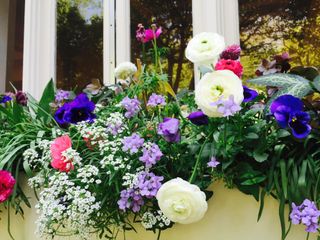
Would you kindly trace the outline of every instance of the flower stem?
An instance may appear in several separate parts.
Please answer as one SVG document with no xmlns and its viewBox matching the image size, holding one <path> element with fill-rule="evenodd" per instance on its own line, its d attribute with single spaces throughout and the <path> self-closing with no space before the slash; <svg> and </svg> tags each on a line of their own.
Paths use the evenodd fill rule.
<svg viewBox="0 0 320 240">
<path fill-rule="evenodd" d="M 10 226 L 11 222 L 10 213 L 10 204 L 8 201 L 8 230 L 7 228 L 8 232 L 8 233 L 11 239 L 14 240 L 14 238 L 11 232 L 11 227 Z"/>
<path fill-rule="evenodd" d="M 190 183 L 193 183 L 197 175 L 197 170 L 199 166 L 201 158 L 202 153 L 206 144 L 209 140 L 211 136 L 214 132 L 215 131 L 212 131 L 209 136 L 210 137 L 207 137 L 205 141 L 201 147 L 200 151 L 195 164 L 194 167 L 192 174 L 189 180 Z"/>
<path fill-rule="evenodd" d="M 157 236 L 157 240 L 160 240 L 161 234 L 161 230 L 160 228 Z"/>
</svg>

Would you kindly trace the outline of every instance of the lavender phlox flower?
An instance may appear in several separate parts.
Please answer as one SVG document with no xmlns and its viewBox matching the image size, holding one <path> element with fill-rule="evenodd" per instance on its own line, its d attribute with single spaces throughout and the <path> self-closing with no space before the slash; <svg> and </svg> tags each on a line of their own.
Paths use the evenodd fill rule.
<svg viewBox="0 0 320 240">
<path fill-rule="evenodd" d="M 152 167 L 154 165 L 160 160 L 163 155 L 158 145 L 154 143 L 146 143 L 143 149 L 143 155 L 138 159 L 142 162 L 146 164 L 144 165 L 148 168 Z"/>
<path fill-rule="evenodd" d="M 59 103 L 65 101 L 63 100 L 68 100 L 70 96 L 70 92 L 69 91 L 65 91 L 60 89 L 58 90 L 57 91 L 55 95 L 55 101 Z"/>
<path fill-rule="evenodd" d="M 135 133 L 128 137 L 125 137 L 122 142 L 123 144 L 122 150 L 126 152 L 129 151 L 131 155 L 132 154 L 137 153 L 139 149 L 143 146 L 144 142 L 144 139 L 139 136 L 139 135 Z"/>
<path fill-rule="evenodd" d="M 160 135 L 162 135 L 167 142 L 179 142 L 180 140 L 180 135 L 179 126 L 180 122 L 178 119 L 174 118 L 164 118 L 164 120 L 163 122 L 159 124 L 157 133 Z"/>
<path fill-rule="evenodd" d="M 212 156 L 210 160 L 207 164 L 207 166 L 212 168 L 216 168 L 220 163 L 221 162 L 217 161 L 216 157 L 213 156 L 213 158 Z"/>
<path fill-rule="evenodd" d="M 154 92 L 149 98 L 147 105 L 148 106 L 149 106 L 155 107 L 160 105 L 165 107 L 166 103 L 164 96 L 155 94 Z"/>
<path fill-rule="evenodd" d="M 224 117 L 232 116 L 233 115 L 239 111 L 241 110 L 241 108 L 234 100 L 234 96 L 232 95 L 230 95 L 228 100 L 223 99 L 223 96 L 218 100 L 215 102 L 211 103 L 211 106 L 215 107 L 216 105 L 218 112 L 222 113 Z"/>
<path fill-rule="evenodd" d="M 126 109 L 128 111 L 125 113 L 125 117 L 127 118 L 131 118 L 136 115 L 139 111 L 140 107 L 140 101 L 135 97 L 132 99 L 128 97 L 125 97 L 121 102 L 122 107 Z"/>
</svg>

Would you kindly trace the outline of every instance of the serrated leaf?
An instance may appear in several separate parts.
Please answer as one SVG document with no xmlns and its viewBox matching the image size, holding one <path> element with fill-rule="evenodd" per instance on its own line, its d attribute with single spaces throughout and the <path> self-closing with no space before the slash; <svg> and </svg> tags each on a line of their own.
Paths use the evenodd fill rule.
<svg viewBox="0 0 320 240">
<path fill-rule="evenodd" d="M 320 75 L 316 77 L 313 81 L 313 85 L 320 93 Z"/>
<path fill-rule="evenodd" d="M 252 79 L 248 80 L 248 82 L 259 85 L 267 86 L 271 86 L 275 87 L 284 88 L 290 87 L 294 85 L 301 84 L 305 84 L 309 85 L 309 81 L 306 79 L 298 75 L 278 73 L 279 74 L 273 74 L 262 76 Z"/>
</svg>

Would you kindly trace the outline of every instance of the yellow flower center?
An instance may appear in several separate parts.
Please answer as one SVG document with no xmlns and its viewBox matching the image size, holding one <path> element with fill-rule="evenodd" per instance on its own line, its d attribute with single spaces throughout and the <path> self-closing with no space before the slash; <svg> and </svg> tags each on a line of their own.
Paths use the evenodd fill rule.
<svg viewBox="0 0 320 240">
<path fill-rule="evenodd" d="M 293 117 L 291 121 L 293 122 L 296 122 L 297 120 L 297 118 L 295 117 L 294 118 Z"/>
<path fill-rule="evenodd" d="M 187 210 L 186 206 L 183 201 L 184 200 L 178 200 L 180 201 L 175 201 L 173 204 L 173 210 L 177 213 L 182 214 Z"/>
<path fill-rule="evenodd" d="M 215 86 L 211 88 L 211 94 L 213 98 L 213 101 L 216 101 L 220 98 L 224 91 L 223 87 L 219 86 Z"/>
</svg>

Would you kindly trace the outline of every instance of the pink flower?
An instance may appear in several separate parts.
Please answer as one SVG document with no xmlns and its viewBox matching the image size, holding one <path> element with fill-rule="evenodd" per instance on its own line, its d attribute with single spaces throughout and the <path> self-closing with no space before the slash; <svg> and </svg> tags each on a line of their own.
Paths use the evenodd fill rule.
<svg viewBox="0 0 320 240">
<path fill-rule="evenodd" d="M 10 172 L 4 170 L 0 170 L 0 203 L 4 202 L 5 201 L 9 198 L 13 191 L 14 186 L 16 182 L 14 178 L 12 176 Z"/>
<path fill-rule="evenodd" d="M 243 73 L 243 67 L 239 61 L 231 60 L 232 59 L 225 60 L 227 59 L 222 59 L 216 64 L 215 69 L 216 70 L 229 70 L 233 72 L 234 72 L 240 79 Z"/>
<path fill-rule="evenodd" d="M 62 172 L 69 172 L 69 171 L 74 169 L 74 167 L 72 163 L 72 159 L 67 159 L 64 155 L 63 157 L 63 152 L 72 147 L 72 142 L 69 136 L 68 135 L 64 135 L 64 136 L 58 138 L 54 140 L 54 141 L 51 145 L 50 149 L 52 158 L 51 165 L 53 168 L 58 170 Z"/>
<path fill-rule="evenodd" d="M 221 53 L 221 56 L 220 54 L 221 59 L 225 59 L 238 60 L 240 56 L 241 52 L 241 49 L 239 45 L 235 44 L 236 45 L 232 45 L 228 47 Z"/>
<path fill-rule="evenodd" d="M 145 39 L 145 30 L 144 26 L 140 23 L 139 25 L 138 23 L 138 29 L 136 31 L 136 39 L 141 42 L 143 43 Z"/>
<path fill-rule="evenodd" d="M 161 27 L 157 29 L 149 29 L 145 30 L 145 38 L 143 40 L 144 43 L 151 41 L 159 37 L 160 36 L 162 32 L 162 28 Z"/>
</svg>

